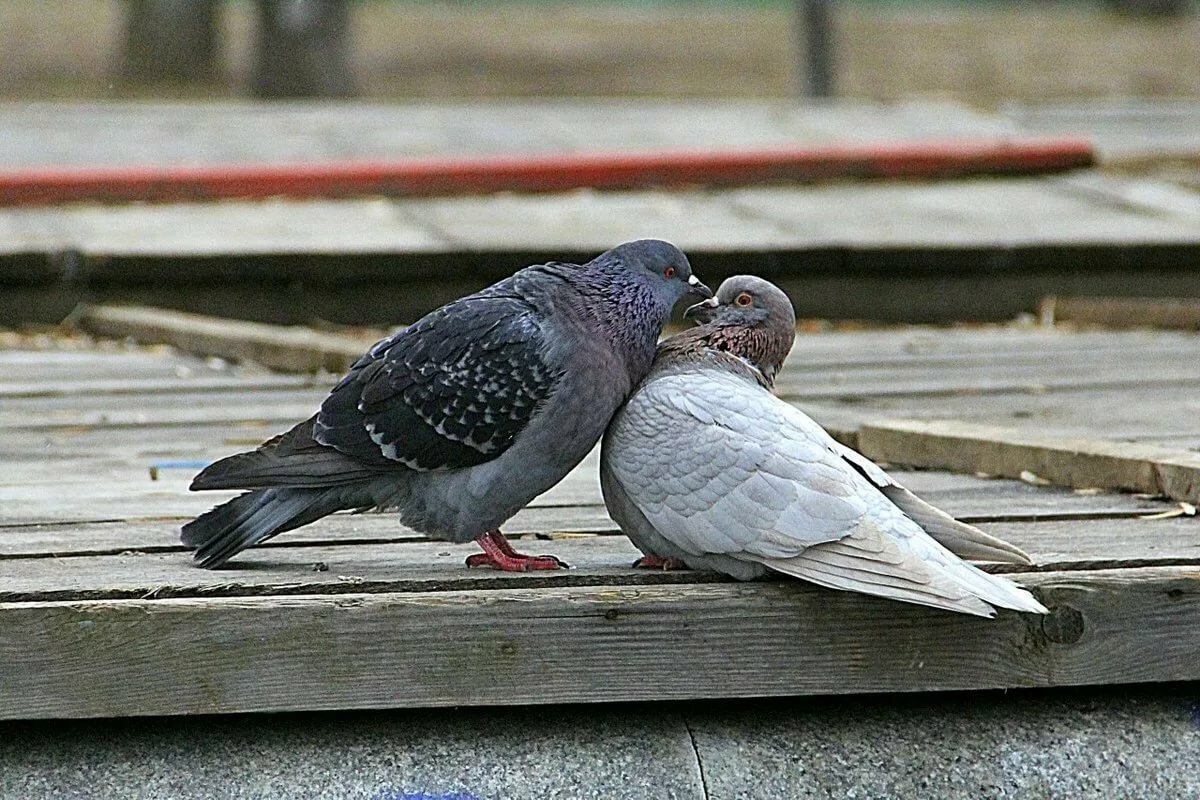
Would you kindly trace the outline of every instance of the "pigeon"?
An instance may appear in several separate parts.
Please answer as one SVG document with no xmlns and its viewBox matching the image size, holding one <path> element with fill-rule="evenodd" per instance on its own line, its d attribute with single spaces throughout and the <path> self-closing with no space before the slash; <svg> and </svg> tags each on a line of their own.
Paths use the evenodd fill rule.
<svg viewBox="0 0 1200 800">
<path fill-rule="evenodd" d="M 201 567 L 216 568 L 246 548 L 340 510 L 395 510 L 404 524 L 431 537 L 458 543 L 476 540 L 485 551 L 467 558 L 468 565 L 520 571 L 566 567 L 555 557 L 518 554 L 498 529 L 505 521 L 574 468 L 596 444 L 612 416 L 652 365 L 658 338 L 677 301 L 689 294 L 707 299 L 713 293 L 693 274 L 687 257 L 673 245 L 659 240 L 640 240 L 619 245 L 583 265 L 555 262 L 531 266 L 478 292 L 449 303 L 375 344 L 336 385 L 315 415 L 251 451 L 233 455 L 209 465 L 192 480 L 191 490 L 251 489 L 182 526 L 182 538 Z"/>
<path fill-rule="evenodd" d="M 771 394 L 774 380 L 793 344 L 796 318 L 788 297 L 770 282 L 751 276 L 735 276 L 722 283 L 715 297 L 688 308 L 684 316 L 702 323 L 662 342 L 650 372 L 612 421 L 601 444 L 601 487 L 609 514 L 645 555 L 634 566 L 712 570 L 746 581 L 774 571 L 835 589 L 854 591 L 984 617 L 994 617 L 997 607 L 1035 613 L 1048 612 L 1030 593 L 1003 577 L 987 574 L 958 556 L 1028 565 L 1030 559 L 1019 549 L 955 519 L 912 494 L 864 456 L 832 439 L 812 418 Z"/>
</svg>

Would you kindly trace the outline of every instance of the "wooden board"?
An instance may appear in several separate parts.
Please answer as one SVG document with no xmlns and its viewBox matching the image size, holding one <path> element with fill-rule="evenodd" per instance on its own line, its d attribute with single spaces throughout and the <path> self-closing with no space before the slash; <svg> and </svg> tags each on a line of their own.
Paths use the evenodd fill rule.
<svg viewBox="0 0 1200 800">
<path fill-rule="evenodd" d="M 195 568 L 177 538 L 180 523 L 231 493 L 187 493 L 186 484 L 199 463 L 248 447 L 313 412 L 333 377 L 283 378 L 188 358 L 166 350 L 0 355 L 0 566 L 0 718 L 113 716 L 316 709 L 733 697 L 1073 685 L 1200 679 L 1200 522 L 1176 503 L 1125 493 L 1082 491 L 974 476 L 990 444 L 957 466 L 969 474 L 893 468 L 894 476 L 935 504 L 1027 549 L 1035 563 L 1027 568 L 1002 567 L 1052 607 L 1048 619 L 1004 612 L 989 622 L 782 581 L 739 583 L 708 573 L 633 570 L 636 549 L 617 532 L 600 501 L 595 452 L 559 485 L 521 512 L 507 526 L 523 551 L 556 553 L 574 566 L 565 572 L 517 575 L 466 569 L 462 559 L 476 548 L 427 540 L 386 514 L 338 514 L 272 541 L 214 572 Z M 1170 438 L 1186 431 L 1188 366 L 1196 339 L 1172 334 L 927 329 L 802 336 L 781 382 L 786 394 L 847 438 L 877 448 L 880 412 L 958 413 L 993 425 L 1031 397 L 1060 425 L 1116 424 L 1132 436 Z M 1070 415 L 1070 397 L 1089 398 L 1079 406 L 1096 420 Z"/>
<path fill-rule="evenodd" d="M 0 718 L 75 717 L 262 711 L 618 701 L 999 688 L 1200 679 L 1200 571 L 1195 566 L 1097 570 L 1084 579 L 1075 571 L 1020 576 L 1054 612 L 1044 619 L 1005 612 L 992 622 L 789 583 L 555 587 L 254 597 L 28 602 L 0 603 L 5 636 L 0 639 Z"/>
<path fill-rule="evenodd" d="M 1039 479 L 1068 486 L 1114 488 L 1159 495 L 1194 504 L 1200 503 L 1200 452 L 1143 444 L 1120 443 L 1102 439 L 1070 438 L 1000 427 L 948 421 L 936 422 L 897 421 L 866 424 L 858 432 L 858 448 L 871 458 L 939 468 L 970 469 L 1013 478 L 1031 473 Z"/>
</svg>

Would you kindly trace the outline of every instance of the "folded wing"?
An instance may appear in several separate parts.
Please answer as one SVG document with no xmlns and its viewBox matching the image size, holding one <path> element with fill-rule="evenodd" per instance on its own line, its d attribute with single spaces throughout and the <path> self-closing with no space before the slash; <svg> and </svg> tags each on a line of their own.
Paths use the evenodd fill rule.
<svg viewBox="0 0 1200 800">
<path fill-rule="evenodd" d="M 606 468 L 659 535 L 684 552 L 699 557 L 718 554 L 752 562 L 829 587 L 857 591 L 973 614 L 992 616 L 992 605 L 1035 611 L 1044 610 L 1025 590 L 962 562 L 922 530 L 884 491 L 896 485 L 879 486 L 878 476 L 887 474 L 871 463 L 875 476 L 866 475 L 824 431 L 803 413 L 736 375 L 716 370 L 665 372 L 642 386 L 610 428 Z"/>
</svg>

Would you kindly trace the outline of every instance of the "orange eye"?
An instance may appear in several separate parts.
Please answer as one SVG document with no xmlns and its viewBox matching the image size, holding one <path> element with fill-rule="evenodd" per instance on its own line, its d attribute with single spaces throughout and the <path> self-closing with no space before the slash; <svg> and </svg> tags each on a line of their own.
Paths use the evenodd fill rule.
<svg viewBox="0 0 1200 800">
<path fill-rule="evenodd" d="M 676 270 L 674 266 L 667 266 L 664 271 L 663 274 L 665 278 L 669 279 L 673 278 L 676 274 Z"/>
<path fill-rule="evenodd" d="M 744 292 L 738 295 L 735 300 L 736 305 L 744 307 L 752 305 L 753 299 L 750 294 Z"/>
</svg>

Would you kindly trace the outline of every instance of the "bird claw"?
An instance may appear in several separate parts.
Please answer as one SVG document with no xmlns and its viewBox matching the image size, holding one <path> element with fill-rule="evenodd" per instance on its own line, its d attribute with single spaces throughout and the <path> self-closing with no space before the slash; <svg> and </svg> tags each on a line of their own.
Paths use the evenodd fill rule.
<svg viewBox="0 0 1200 800">
<path fill-rule="evenodd" d="M 685 570 L 689 568 L 681 559 L 651 555 L 645 555 L 633 562 L 632 567 L 640 569 L 660 569 L 664 571 L 677 570 Z"/>
<path fill-rule="evenodd" d="M 504 554 L 494 555 L 486 552 L 471 555 L 466 558 L 466 564 L 469 568 L 478 567 L 490 567 L 503 571 L 521 572 L 530 571 L 568 569 L 569 565 L 556 557 L 549 555 L 532 556 L 518 553 L 511 555 Z"/>
<path fill-rule="evenodd" d="M 499 530 L 492 530 L 478 537 L 476 541 L 485 551 L 467 557 L 466 564 L 469 568 L 487 566 L 503 571 L 518 572 L 565 569 L 570 568 L 568 564 L 551 555 L 531 556 L 517 552 Z"/>
</svg>

